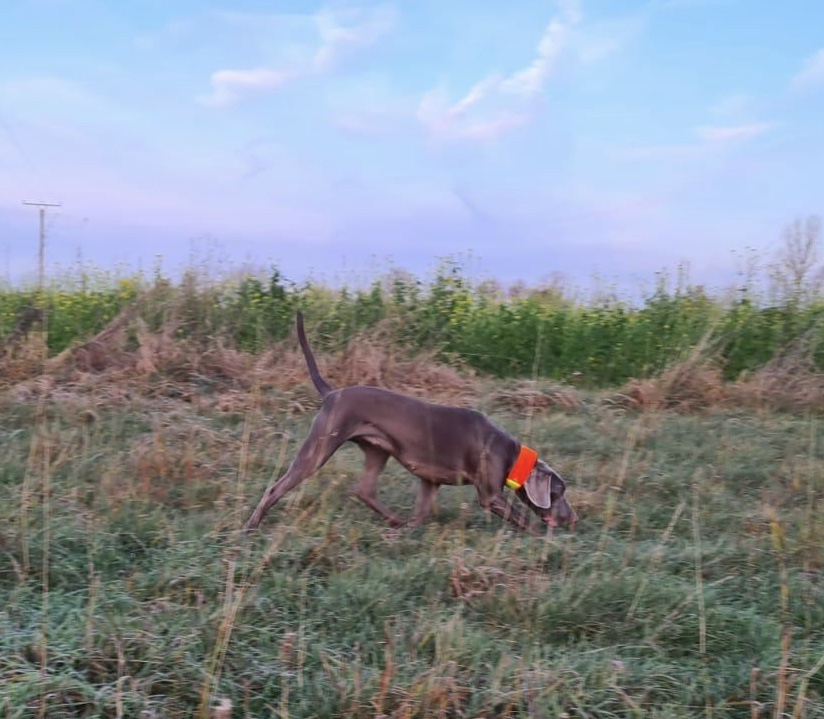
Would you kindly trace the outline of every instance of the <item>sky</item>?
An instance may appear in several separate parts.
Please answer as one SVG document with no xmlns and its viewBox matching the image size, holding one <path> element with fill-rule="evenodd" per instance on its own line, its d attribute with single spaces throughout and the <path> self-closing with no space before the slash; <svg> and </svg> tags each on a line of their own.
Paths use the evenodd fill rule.
<svg viewBox="0 0 824 719">
<path fill-rule="evenodd" d="M 395 266 L 423 275 L 447 257 L 459 258 L 472 276 L 534 283 L 558 276 L 578 286 L 599 279 L 627 288 L 686 262 L 693 280 L 717 287 L 735 279 L 747 254 L 765 258 L 778 249 L 782 229 L 796 218 L 824 212 L 824 3 L 813 0 L 456 0 L 319 1 L 299 0 L 140 0 L 4 0 L 0 18 L 0 254 L 2 278 L 16 282 L 34 275 L 37 264 L 37 210 L 21 201 L 61 202 L 47 213 L 46 267 L 51 274 L 80 260 L 98 267 L 181 267 L 193 261 L 218 268 L 277 265 L 287 278 L 360 282 Z"/>
</svg>

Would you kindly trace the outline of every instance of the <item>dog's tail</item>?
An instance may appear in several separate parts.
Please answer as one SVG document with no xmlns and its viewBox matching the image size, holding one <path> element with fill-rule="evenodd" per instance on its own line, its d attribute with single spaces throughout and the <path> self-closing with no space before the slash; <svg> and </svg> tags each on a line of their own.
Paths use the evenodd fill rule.
<svg viewBox="0 0 824 719">
<path fill-rule="evenodd" d="M 334 390 L 321 375 L 317 363 L 307 340 L 304 327 L 304 320 L 302 312 L 298 311 L 296 321 L 297 330 L 299 342 L 307 364 L 310 376 L 315 387 L 323 398 Z"/>
</svg>

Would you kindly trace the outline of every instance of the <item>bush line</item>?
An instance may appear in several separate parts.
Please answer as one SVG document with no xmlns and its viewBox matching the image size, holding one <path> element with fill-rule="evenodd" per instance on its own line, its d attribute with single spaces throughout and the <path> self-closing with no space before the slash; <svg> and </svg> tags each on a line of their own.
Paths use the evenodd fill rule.
<svg viewBox="0 0 824 719">
<path fill-rule="evenodd" d="M 357 333 L 378 332 L 384 340 L 411 353 L 437 350 L 439 358 L 497 377 L 540 377 L 594 388 L 620 385 L 629 379 L 654 376 L 712 336 L 713 357 L 719 362 L 725 379 L 731 380 L 758 368 L 804 337 L 816 369 L 824 368 L 824 354 L 819 350 L 824 303 L 820 298 L 802 302 L 795 295 L 771 303 L 749 288 L 740 289 L 734 297 L 713 297 L 698 285 L 670 289 L 664 279 L 636 304 L 612 296 L 583 301 L 573 299 L 563 289 L 553 286 L 505 290 L 493 282 L 472 283 L 457 262 L 445 261 L 428 281 L 397 270 L 378 278 L 368 288 L 332 287 L 315 282 L 297 285 L 287 281 L 276 268 L 264 276 L 247 275 L 230 281 L 211 282 L 188 270 L 177 283 L 159 274 L 150 280 L 138 275 L 110 281 L 63 281 L 42 291 L 22 288 L 0 288 L 0 337 L 9 334 L 27 307 L 46 305 L 48 312 L 48 349 L 51 356 L 95 334 L 143 293 L 151 292 L 152 300 L 141 313 L 152 330 L 173 322 L 178 336 L 208 342 L 220 340 L 243 351 L 255 353 L 291 335 L 296 308 L 304 309 L 315 347 L 331 351 L 340 350 Z"/>
</svg>

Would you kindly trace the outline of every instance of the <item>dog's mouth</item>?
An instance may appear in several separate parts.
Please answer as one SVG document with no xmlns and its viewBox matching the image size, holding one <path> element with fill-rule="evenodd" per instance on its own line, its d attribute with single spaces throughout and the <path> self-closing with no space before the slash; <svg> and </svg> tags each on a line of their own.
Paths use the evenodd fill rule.
<svg viewBox="0 0 824 719">
<path fill-rule="evenodd" d="M 572 515 L 572 517 L 559 519 L 550 514 L 540 517 L 545 524 L 552 528 L 558 528 L 565 527 L 570 529 L 574 529 L 578 519 L 576 515 Z"/>
</svg>

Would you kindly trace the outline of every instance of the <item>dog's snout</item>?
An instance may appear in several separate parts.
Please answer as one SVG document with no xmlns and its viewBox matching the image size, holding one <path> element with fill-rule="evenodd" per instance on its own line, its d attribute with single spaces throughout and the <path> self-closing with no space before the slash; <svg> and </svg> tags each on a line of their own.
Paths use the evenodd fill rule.
<svg viewBox="0 0 824 719">
<path fill-rule="evenodd" d="M 565 526 L 572 528 L 578 523 L 578 515 L 564 497 L 553 505 L 553 518 L 558 525 Z"/>
</svg>

